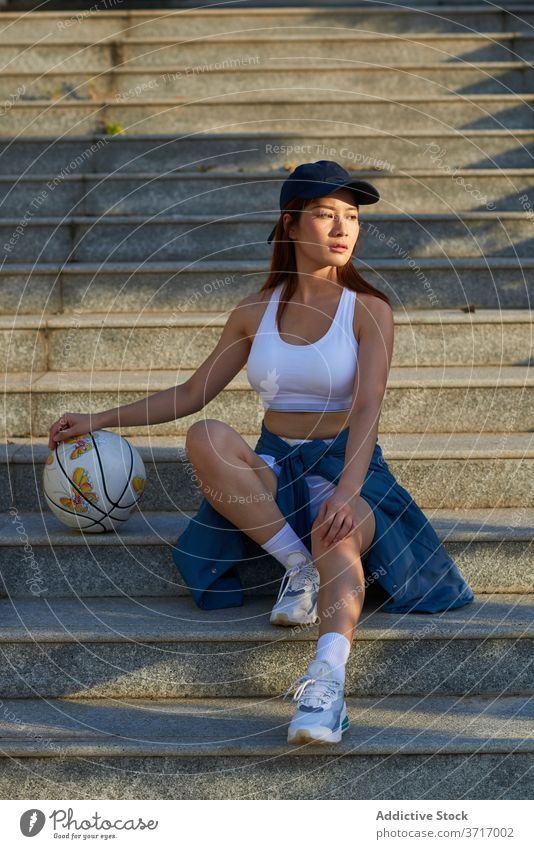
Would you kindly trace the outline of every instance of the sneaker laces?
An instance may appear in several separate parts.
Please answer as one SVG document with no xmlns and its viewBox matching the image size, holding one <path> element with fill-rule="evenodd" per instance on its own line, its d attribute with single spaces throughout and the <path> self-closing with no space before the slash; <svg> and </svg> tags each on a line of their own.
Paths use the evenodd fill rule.
<svg viewBox="0 0 534 849">
<path fill-rule="evenodd" d="M 314 563 L 309 562 L 303 565 L 299 563 L 289 568 L 286 572 L 282 579 L 277 599 L 276 604 L 281 601 L 285 594 L 289 589 L 296 590 L 306 589 L 307 584 L 312 583 L 314 590 L 317 582 L 317 570 Z"/>
<path fill-rule="evenodd" d="M 339 682 L 315 678 L 306 673 L 292 683 L 284 695 L 283 700 L 287 697 L 294 686 L 298 685 L 293 697 L 293 701 L 300 701 L 310 707 L 321 707 L 325 706 L 331 702 L 337 693 L 339 686 Z"/>
</svg>

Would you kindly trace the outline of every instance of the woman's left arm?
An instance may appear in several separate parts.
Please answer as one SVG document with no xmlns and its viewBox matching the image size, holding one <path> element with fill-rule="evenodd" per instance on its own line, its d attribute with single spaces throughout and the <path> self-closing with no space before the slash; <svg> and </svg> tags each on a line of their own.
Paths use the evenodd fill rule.
<svg viewBox="0 0 534 849">
<path fill-rule="evenodd" d="M 364 308 L 360 300 L 360 341 L 358 355 L 358 365 L 354 385 L 352 406 L 349 415 L 349 434 L 346 448 L 344 469 L 333 494 L 323 502 L 317 520 L 325 523 L 321 535 L 325 544 L 338 541 L 356 530 L 353 512 L 354 505 L 360 494 L 375 447 L 381 410 L 392 359 L 394 335 L 394 317 L 390 305 L 378 298 L 371 298 Z"/>
</svg>

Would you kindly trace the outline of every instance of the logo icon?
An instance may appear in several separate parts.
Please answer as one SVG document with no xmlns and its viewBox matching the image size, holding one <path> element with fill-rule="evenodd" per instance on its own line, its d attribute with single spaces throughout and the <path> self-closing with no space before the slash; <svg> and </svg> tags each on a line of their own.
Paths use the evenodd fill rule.
<svg viewBox="0 0 534 849">
<path fill-rule="evenodd" d="M 260 381 L 260 385 L 261 389 L 259 393 L 260 398 L 265 402 L 273 400 L 278 392 L 279 388 L 277 381 L 280 376 L 275 366 L 275 368 L 268 370 L 266 379 Z"/>
<path fill-rule="evenodd" d="M 28 837 L 32 837 L 40 833 L 45 823 L 46 818 L 43 812 L 37 809 L 29 809 L 23 813 L 20 819 L 20 828 L 23 835 Z"/>
</svg>

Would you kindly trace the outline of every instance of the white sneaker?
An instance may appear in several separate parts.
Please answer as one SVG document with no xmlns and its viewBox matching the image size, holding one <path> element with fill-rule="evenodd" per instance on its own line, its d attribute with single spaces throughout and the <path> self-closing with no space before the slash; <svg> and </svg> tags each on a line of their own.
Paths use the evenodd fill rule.
<svg viewBox="0 0 534 849">
<path fill-rule="evenodd" d="M 289 567 L 282 579 L 278 596 L 270 614 L 270 623 L 274 625 L 290 626 L 296 624 L 313 624 L 318 621 L 317 610 L 317 599 L 320 580 L 320 576 L 313 562 L 309 562 L 301 552 L 297 552 L 293 555 L 289 555 L 288 561 Z"/>
<path fill-rule="evenodd" d="M 335 671 L 329 662 L 315 660 L 310 663 L 306 673 L 290 685 L 283 699 L 285 699 L 293 687 L 299 684 L 292 700 L 299 701 L 299 706 L 288 728 L 288 743 L 306 743 L 310 742 L 327 743 L 336 743 L 340 741 L 344 732 L 350 727 L 344 697 L 344 685 L 335 678 Z"/>
</svg>

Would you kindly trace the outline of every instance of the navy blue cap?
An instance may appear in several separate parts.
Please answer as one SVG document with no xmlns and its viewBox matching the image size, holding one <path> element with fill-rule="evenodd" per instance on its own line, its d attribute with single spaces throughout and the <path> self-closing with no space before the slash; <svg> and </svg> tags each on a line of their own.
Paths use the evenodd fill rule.
<svg viewBox="0 0 534 849">
<path fill-rule="evenodd" d="M 290 200 L 297 197 L 309 199 L 325 196 L 343 187 L 353 190 L 356 205 L 363 205 L 376 203 L 380 198 L 378 190 L 369 182 L 362 180 L 354 180 L 349 172 L 336 162 L 327 160 L 320 160 L 313 163 L 305 163 L 297 167 L 282 184 L 280 195 L 280 211 L 282 211 Z M 266 241 L 271 244 L 276 228 L 276 224 Z"/>
</svg>

